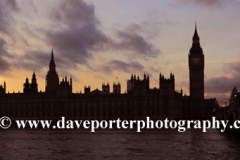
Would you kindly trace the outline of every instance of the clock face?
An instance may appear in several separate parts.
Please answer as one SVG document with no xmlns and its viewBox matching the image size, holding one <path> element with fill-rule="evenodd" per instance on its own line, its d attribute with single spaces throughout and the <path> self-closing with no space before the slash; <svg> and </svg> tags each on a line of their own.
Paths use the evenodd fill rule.
<svg viewBox="0 0 240 160">
<path fill-rule="evenodd" d="M 193 58 L 192 60 L 193 64 L 198 64 L 200 62 L 199 58 Z"/>
</svg>

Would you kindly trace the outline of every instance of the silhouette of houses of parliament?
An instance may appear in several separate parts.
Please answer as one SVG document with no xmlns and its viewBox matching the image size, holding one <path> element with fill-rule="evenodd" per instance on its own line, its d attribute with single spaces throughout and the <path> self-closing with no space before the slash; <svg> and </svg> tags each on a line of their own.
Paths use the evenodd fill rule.
<svg viewBox="0 0 240 160">
<path fill-rule="evenodd" d="M 215 98 L 211 99 L 204 99 L 204 57 L 202 49 L 200 45 L 199 37 L 195 25 L 195 32 L 193 38 L 193 42 L 188 56 L 189 64 L 190 96 L 183 95 L 182 89 L 180 92 L 175 91 L 175 76 L 171 73 L 169 79 L 160 73 L 159 78 L 159 88 L 149 89 L 149 76 L 146 75 L 141 79 L 135 75 L 131 75 L 131 77 L 127 82 L 127 93 L 121 94 L 121 87 L 120 83 L 113 83 L 113 91 L 111 94 L 109 84 L 102 84 L 102 91 L 95 89 L 92 92 L 90 86 L 84 86 L 84 93 L 72 93 L 72 79 L 68 80 L 66 76 L 60 83 L 56 68 L 53 52 L 52 52 L 49 66 L 49 70 L 46 77 L 46 88 L 45 92 L 38 92 L 38 86 L 35 72 L 32 76 L 31 84 L 27 78 L 23 86 L 23 93 L 6 93 L 6 84 L 4 81 L 4 87 L 0 86 L 0 116 L 6 116 L 18 119 L 22 118 L 35 119 L 59 119 L 62 115 L 70 119 L 106 119 L 104 120 L 121 118 L 122 119 L 144 119 L 149 116 L 153 119 L 165 119 L 167 116 L 169 119 L 198 118 L 204 118 L 210 115 L 213 109 L 217 107 L 217 102 Z"/>
</svg>

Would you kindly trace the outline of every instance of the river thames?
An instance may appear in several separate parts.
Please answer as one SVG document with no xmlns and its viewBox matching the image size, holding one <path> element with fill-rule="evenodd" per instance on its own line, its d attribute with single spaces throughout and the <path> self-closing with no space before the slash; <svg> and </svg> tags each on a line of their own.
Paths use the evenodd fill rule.
<svg viewBox="0 0 240 160">
<path fill-rule="evenodd" d="M 0 130 L 1 145 L 0 150 L 0 159 L 7 159 L 11 160 L 24 159 L 78 159 L 94 159 L 92 160 L 104 159 L 113 160 L 118 159 L 129 160 L 136 159 L 140 160 L 159 159 L 210 159 L 240 159 L 240 140 L 229 134 L 223 134 L 216 130 L 207 130 L 206 134 L 199 130 L 188 130 L 184 133 L 180 133 L 176 130 L 144 130 L 140 133 L 137 133 L 136 130 L 97 130 L 94 134 L 87 130 L 26 130 L 9 129 L 9 130 Z"/>
</svg>

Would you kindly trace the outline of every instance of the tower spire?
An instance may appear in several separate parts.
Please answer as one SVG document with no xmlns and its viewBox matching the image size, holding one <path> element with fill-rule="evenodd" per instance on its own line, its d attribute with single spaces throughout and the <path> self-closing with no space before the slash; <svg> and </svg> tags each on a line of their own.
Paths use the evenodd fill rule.
<svg viewBox="0 0 240 160">
<path fill-rule="evenodd" d="M 199 37 L 197 31 L 197 26 L 195 21 L 195 30 L 194 35 L 192 41 L 193 39 L 193 43 L 199 43 Z"/>
<path fill-rule="evenodd" d="M 57 90 L 59 86 L 59 79 L 58 75 L 56 71 L 56 67 L 54 59 L 53 49 L 52 48 L 51 59 L 49 65 L 49 69 L 48 73 L 46 77 L 46 92 L 53 93 L 51 94 L 56 94 L 57 92 Z"/>
<path fill-rule="evenodd" d="M 55 71 L 55 64 L 53 52 L 53 50 L 52 48 L 51 58 L 49 66 L 50 71 Z"/>
<path fill-rule="evenodd" d="M 33 72 L 32 79 L 32 84 L 35 79 L 36 81 L 36 76 L 35 72 Z"/>
<path fill-rule="evenodd" d="M 197 31 L 197 26 L 195 21 L 195 30 L 192 40 L 192 46 L 190 50 L 190 54 L 203 54 L 203 53 L 202 49 L 200 45 L 200 41 Z"/>
<path fill-rule="evenodd" d="M 52 47 L 51 59 L 52 60 L 54 61 L 53 50 L 53 49 Z"/>
</svg>

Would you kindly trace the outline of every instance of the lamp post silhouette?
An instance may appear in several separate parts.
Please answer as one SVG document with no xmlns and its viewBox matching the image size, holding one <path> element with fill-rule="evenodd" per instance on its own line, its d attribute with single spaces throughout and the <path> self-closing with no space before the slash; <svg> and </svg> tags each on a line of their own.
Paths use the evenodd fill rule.
<svg viewBox="0 0 240 160">
<path fill-rule="evenodd" d="M 237 99 L 237 95 L 235 95 L 235 100 L 234 98 L 235 102 L 234 104 L 236 105 L 233 107 L 237 107 L 237 101 L 236 103 Z"/>
</svg>

